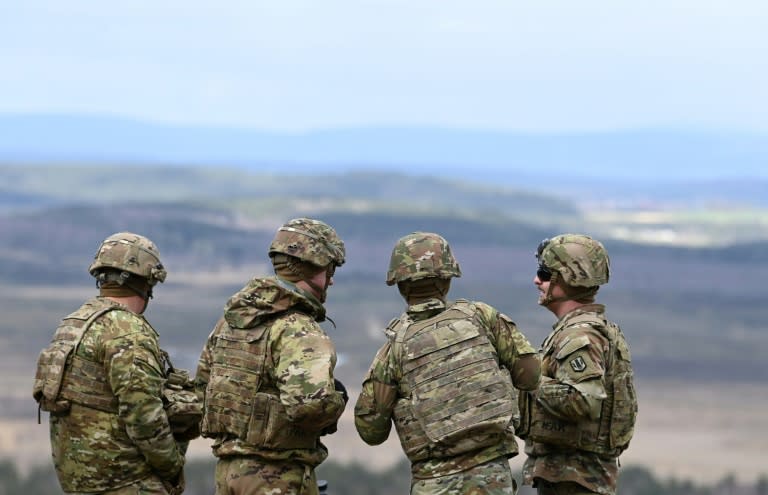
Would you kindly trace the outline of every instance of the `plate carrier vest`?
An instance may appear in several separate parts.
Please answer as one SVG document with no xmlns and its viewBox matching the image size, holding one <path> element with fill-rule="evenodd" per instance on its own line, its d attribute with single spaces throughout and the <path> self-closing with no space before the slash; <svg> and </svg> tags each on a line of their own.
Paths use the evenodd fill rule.
<svg viewBox="0 0 768 495">
<path fill-rule="evenodd" d="M 403 449 L 411 462 L 438 456 L 452 456 L 497 444 L 503 436 L 514 434 L 512 421 L 516 404 L 513 399 L 515 394 L 509 371 L 499 366 L 497 353 L 487 335 L 476 308 L 471 302 L 461 299 L 451 304 L 441 313 L 425 320 L 413 322 L 406 314 L 390 323 L 390 335 L 394 334 L 393 351 L 402 371 L 402 379 L 411 395 L 399 399 L 395 405 L 394 420 Z"/>
<path fill-rule="evenodd" d="M 568 422 L 551 415 L 542 407 L 531 403 L 530 438 L 534 444 L 534 452 L 540 451 L 577 449 L 606 456 L 617 457 L 627 448 L 632 437 L 638 409 L 629 349 L 621 330 L 617 325 L 604 319 L 596 319 L 594 314 L 582 314 L 571 319 L 566 328 L 577 326 L 589 326 L 599 331 L 609 342 L 604 380 L 607 396 L 603 401 L 599 419 L 579 422 Z"/>
<path fill-rule="evenodd" d="M 117 413 L 118 403 L 106 379 L 103 368 L 100 364 L 77 355 L 77 349 L 85 332 L 97 318 L 108 312 L 123 307 L 105 298 L 93 298 L 76 311 L 64 318 L 55 333 L 51 343 L 41 353 L 38 359 L 36 375 L 33 388 L 33 396 L 39 405 L 39 409 L 55 414 L 65 414 L 73 403 L 93 408 L 104 412 Z M 38 423 L 40 419 L 38 410 Z"/>
<path fill-rule="evenodd" d="M 317 447 L 317 437 L 298 428 L 290 420 L 279 398 L 279 392 L 275 386 L 265 382 L 266 368 L 268 361 L 268 329 L 273 320 L 261 323 L 251 328 L 233 328 L 222 318 L 214 331 L 216 339 L 212 354 L 211 370 L 205 396 L 205 409 L 202 426 L 202 436 L 216 438 L 220 436 L 235 437 L 251 445 L 271 449 L 309 449 Z"/>
</svg>

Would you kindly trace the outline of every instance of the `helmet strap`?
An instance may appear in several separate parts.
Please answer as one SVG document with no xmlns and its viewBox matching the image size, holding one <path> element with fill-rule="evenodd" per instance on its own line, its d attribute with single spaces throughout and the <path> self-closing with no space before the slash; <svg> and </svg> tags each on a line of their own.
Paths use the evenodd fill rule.
<svg viewBox="0 0 768 495">
<path fill-rule="evenodd" d="M 553 271 L 547 291 L 543 300 L 541 301 L 540 305 L 545 306 L 553 302 L 567 301 L 571 300 L 584 303 L 586 304 L 594 302 L 594 297 L 599 288 L 589 287 L 579 291 L 572 291 L 564 289 L 565 295 L 558 297 L 552 297 L 553 287 L 557 284 L 558 279 L 562 278 L 559 272 Z"/>
<path fill-rule="evenodd" d="M 321 303 L 325 303 L 327 295 L 328 282 L 327 281 L 325 287 L 321 287 L 317 284 L 308 279 L 305 279 L 302 281 L 312 288 L 317 295 L 318 299 Z"/>
</svg>

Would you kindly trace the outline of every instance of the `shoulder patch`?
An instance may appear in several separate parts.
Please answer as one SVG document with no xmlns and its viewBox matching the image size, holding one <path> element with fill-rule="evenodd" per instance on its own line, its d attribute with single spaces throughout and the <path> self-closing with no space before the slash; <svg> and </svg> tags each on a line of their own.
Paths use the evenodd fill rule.
<svg viewBox="0 0 768 495">
<path fill-rule="evenodd" d="M 577 357 L 569 361 L 569 363 L 572 369 L 576 372 L 582 372 L 587 368 L 587 364 L 581 356 L 577 356 Z"/>
</svg>

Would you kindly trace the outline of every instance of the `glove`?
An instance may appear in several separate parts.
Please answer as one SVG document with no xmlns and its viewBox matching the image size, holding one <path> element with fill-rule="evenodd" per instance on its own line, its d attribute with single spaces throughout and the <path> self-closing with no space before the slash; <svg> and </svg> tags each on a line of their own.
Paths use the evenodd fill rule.
<svg viewBox="0 0 768 495">
<path fill-rule="evenodd" d="M 341 393 L 345 404 L 349 402 L 349 397 L 347 391 L 345 387 L 341 381 L 335 378 L 334 379 L 334 384 L 335 390 Z"/>
<path fill-rule="evenodd" d="M 342 382 L 334 377 L 334 387 L 336 391 L 341 393 L 345 405 L 348 403 L 349 397 L 346 389 Z M 337 422 L 325 427 L 320 434 L 322 436 L 333 434 L 337 431 Z"/>
<path fill-rule="evenodd" d="M 174 439 L 178 442 L 184 442 L 189 443 L 189 441 L 193 440 L 199 437 L 201 433 L 200 423 L 194 423 L 186 427 L 186 429 L 180 431 L 180 425 L 176 424 L 171 424 L 172 431 Z"/>
<path fill-rule="evenodd" d="M 163 485 L 168 494 L 169 495 L 180 495 L 184 492 L 185 486 L 185 480 L 183 467 L 178 475 L 172 480 L 163 480 Z"/>
</svg>

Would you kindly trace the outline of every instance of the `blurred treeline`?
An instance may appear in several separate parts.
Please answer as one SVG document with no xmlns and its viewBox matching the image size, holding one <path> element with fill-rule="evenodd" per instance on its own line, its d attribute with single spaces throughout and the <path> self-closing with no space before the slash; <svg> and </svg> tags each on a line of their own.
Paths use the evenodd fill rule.
<svg viewBox="0 0 768 495">
<path fill-rule="evenodd" d="M 768 495 L 768 477 L 762 476 L 753 483 L 740 483 L 731 475 L 709 485 L 699 484 L 692 480 L 669 479 L 659 480 L 646 468 L 634 466 L 622 467 L 618 492 L 624 495 Z M 409 468 L 405 461 L 385 471 L 373 471 L 358 463 L 343 465 L 330 461 L 321 465 L 317 470 L 318 479 L 328 481 L 327 495 L 388 495 L 407 494 L 409 490 Z M 0 461 L 0 495 L 50 495 L 61 492 L 51 465 L 37 467 L 22 475 L 11 460 Z M 186 481 L 185 495 L 212 495 L 214 491 L 214 479 L 215 459 L 189 461 L 185 469 Z M 534 495 L 536 491 L 526 486 L 519 490 L 519 495 Z"/>
</svg>

